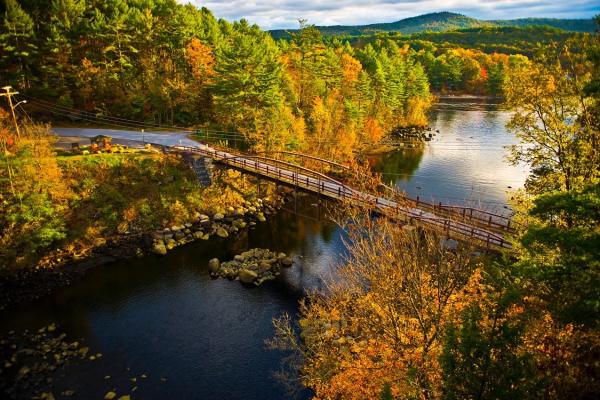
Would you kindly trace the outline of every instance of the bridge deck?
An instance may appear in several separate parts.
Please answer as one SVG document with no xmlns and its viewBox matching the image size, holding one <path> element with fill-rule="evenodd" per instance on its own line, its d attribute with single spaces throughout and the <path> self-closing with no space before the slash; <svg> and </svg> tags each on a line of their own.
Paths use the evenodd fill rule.
<svg viewBox="0 0 600 400">
<path fill-rule="evenodd" d="M 314 193 L 334 199 L 349 200 L 356 203 L 374 206 L 380 213 L 389 217 L 402 219 L 413 222 L 436 227 L 459 239 L 467 238 L 476 240 L 480 246 L 492 249 L 511 248 L 510 244 L 501 233 L 472 224 L 462 222 L 424 210 L 416 206 L 407 206 L 386 198 L 376 196 L 356 190 L 349 186 L 309 170 L 301 171 L 286 168 L 253 158 L 233 154 L 204 145 L 198 147 L 174 146 L 175 150 L 198 154 L 230 166 L 284 183 L 295 186 Z"/>
</svg>

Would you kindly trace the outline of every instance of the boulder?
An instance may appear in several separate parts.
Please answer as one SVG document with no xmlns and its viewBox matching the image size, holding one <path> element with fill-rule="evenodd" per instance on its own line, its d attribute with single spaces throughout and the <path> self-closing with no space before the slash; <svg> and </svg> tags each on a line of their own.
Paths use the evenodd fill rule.
<svg viewBox="0 0 600 400">
<path fill-rule="evenodd" d="M 245 261 L 245 257 L 242 253 L 241 255 L 236 255 L 234 256 L 234 260 L 239 262 L 243 262 Z"/>
<path fill-rule="evenodd" d="M 269 271 L 271 268 L 271 264 L 267 262 L 264 261 L 259 264 L 259 270 L 264 273 L 265 272 Z"/>
<path fill-rule="evenodd" d="M 227 230 L 222 227 L 218 227 L 216 231 L 216 234 L 220 237 L 225 238 L 229 236 Z"/>
<path fill-rule="evenodd" d="M 215 213 L 213 216 L 213 220 L 218 221 L 222 220 L 224 217 L 225 216 L 221 213 Z"/>
<path fill-rule="evenodd" d="M 144 252 L 143 251 L 140 247 L 137 247 L 135 251 L 135 254 L 137 258 L 142 258 L 144 256 Z M 166 248 L 165 249 L 166 251 Z"/>
<path fill-rule="evenodd" d="M 266 220 L 265 216 L 262 212 L 258 212 L 260 213 L 257 213 L 257 220 L 261 222 L 265 222 Z"/>
<path fill-rule="evenodd" d="M 194 238 L 197 239 L 203 239 L 204 235 L 205 234 L 201 231 L 195 231 L 193 234 Z"/>
<path fill-rule="evenodd" d="M 238 275 L 241 282 L 249 284 L 254 282 L 255 280 L 258 276 L 256 272 L 247 269 L 244 269 L 240 270 Z"/>
<path fill-rule="evenodd" d="M 281 265 L 285 267 L 289 267 L 293 264 L 293 260 L 289 257 L 285 257 L 281 259 Z"/>
<path fill-rule="evenodd" d="M 155 254 L 162 255 L 168 254 L 167 253 L 167 249 L 164 242 L 161 240 L 156 242 L 155 243 L 152 250 Z"/>
<path fill-rule="evenodd" d="M 210 272 L 213 273 L 218 273 L 220 266 L 220 262 L 218 258 L 214 258 L 210 260 L 209 259 L 208 267 Z"/>
<path fill-rule="evenodd" d="M 167 250 L 170 250 L 176 247 L 177 245 L 176 241 L 172 239 L 170 239 L 166 242 L 166 246 Z"/>
<path fill-rule="evenodd" d="M 244 220 L 240 219 L 237 219 L 233 221 L 233 226 L 240 229 L 245 227 L 246 226 L 246 222 Z"/>
</svg>

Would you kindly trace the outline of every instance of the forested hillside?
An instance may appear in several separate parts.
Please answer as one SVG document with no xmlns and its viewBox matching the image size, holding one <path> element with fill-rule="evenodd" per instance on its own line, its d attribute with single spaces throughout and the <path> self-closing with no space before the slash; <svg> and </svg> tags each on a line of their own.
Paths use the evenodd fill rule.
<svg viewBox="0 0 600 400">
<path fill-rule="evenodd" d="M 378 32 L 398 32 L 408 34 L 425 31 L 444 31 L 456 29 L 485 26 L 491 26 L 492 24 L 459 14 L 447 12 L 441 12 L 437 13 L 432 13 L 404 19 L 395 22 L 350 26 L 339 25 L 335 26 L 316 26 L 323 35 L 360 35 Z M 271 33 L 275 38 L 285 37 L 287 30 L 272 30 Z"/>
<path fill-rule="evenodd" d="M 359 36 L 350 39 L 352 44 L 359 47 L 377 40 L 383 40 L 390 39 L 395 41 L 399 44 L 408 44 L 417 49 L 426 48 L 433 46 L 437 48 L 459 48 L 476 49 L 488 53 L 519 54 L 527 55 L 529 57 L 533 55 L 540 44 L 546 45 L 552 42 L 564 43 L 568 39 L 581 34 L 543 26 L 533 26 L 531 27 L 484 27 L 442 32 L 424 32 L 411 35 L 404 35 L 393 32 Z"/>
<path fill-rule="evenodd" d="M 547 18 L 520 18 L 522 19 L 504 20 L 495 20 L 487 21 L 495 25 L 502 26 L 522 27 L 529 26 L 547 26 L 556 28 L 567 31 L 582 32 L 594 32 L 597 27 L 593 19 L 569 19 Z"/>
<path fill-rule="evenodd" d="M 288 42 L 276 43 L 269 34 L 243 20 L 233 23 L 217 20 L 209 10 L 166 0 L 129 1 L 53 0 L 49 4 L 31 1 L 5 0 L 5 8 L 0 25 L 0 68 L 3 85 L 10 84 L 29 97 L 31 106 L 37 106 L 37 111 L 65 117 L 69 107 L 99 115 L 109 115 L 166 125 L 209 126 L 243 133 L 256 148 L 304 149 L 333 158 L 346 159 L 352 157 L 352 149 L 363 143 L 376 141 L 396 127 L 426 124 L 425 113 L 430 103 L 429 84 L 423 68 L 412 54 L 393 44 L 356 50 L 340 41 L 324 42 L 318 30 L 306 26 Z M 39 98 L 51 102 L 54 106 L 36 102 Z M 333 141 L 342 145 L 331 147 Z"/>
<path fill-rule="evenodd" d="M 594 32 L 595 24 L 593 19 L 565 19 L 543 18 L 530 18 L 507 20 L 480 20 L 460 14 L 449 12 L 436 12 L 403 19 L 396 22 L 349 26 L 340 25 L 334 26 L 316 26 L 323 35 L 334 36 L 343 36 L 348 35 L 355 36 L 385 32 L 396 32 L 404 34 L 411 34 L 425 32 L 444 32 L 471 28 L 492 27 L 515 27 L 548 26 L 567 31 L 582 32 Z M 290 30 L 279 29 L 270 31 L 275 38 L 288 37 Z"/>
</svg>

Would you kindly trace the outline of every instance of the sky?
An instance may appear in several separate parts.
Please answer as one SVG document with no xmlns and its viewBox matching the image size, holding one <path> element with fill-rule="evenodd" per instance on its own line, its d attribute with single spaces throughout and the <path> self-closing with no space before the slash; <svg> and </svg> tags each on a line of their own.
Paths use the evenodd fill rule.
<svg viewBox="0 0 600 400">
<path fill-rule="evenodd" d="M 306 19 L 310 24 L 323 25 L 358 25 L 383 22 L 393 22 L 401 19 L 431 12 L 450 11 L 481 19 L 508 19 L 532 17 L 573 18 L 590 18 L 600 13 L 600 0 L 424 0 L 258 0 L 178 0 L 183 3 L 190 2 L 200 7 L 204 6 L 211 10 L 217 17 L 232 21 L 244 18 L 251 23 L 257 23 L 262 29 L 297 28 L 299 18 Z"/>
</svg>

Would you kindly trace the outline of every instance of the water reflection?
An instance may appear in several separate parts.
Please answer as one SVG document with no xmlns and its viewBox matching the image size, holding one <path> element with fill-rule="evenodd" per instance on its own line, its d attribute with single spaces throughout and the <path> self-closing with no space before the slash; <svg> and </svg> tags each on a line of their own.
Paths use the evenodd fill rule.
<svg viewBox="0 0 600 400">
<path fill-rule="evenodd" d="M 430 201 L 458 204 L 468 204 L 498 212 L 507 212 L 506 206 L 511 190 L 522 187 L 527 171 L 523 166 L 512 166 L 507 163 L 505 146 L 516 144 L 518 140 L 506 131 L 505 126 L 510 117 L 510 113 L 501 109 L 496 102 L 483 102 L 479 99 L 446 98 L 434 107 L 430 114 L 430 125 L 434 131 L 439 131 L 432 141 L 427 143 L 424 149 L 416 150 L 402 150 L 396 153 L 384 155 L 372 161 L 375 170 L 382 172 L 384 181 L 393 183 L 410 196 Z"/>
<path fill-rule="evenodd" d="M 92 363 L 79 363 L 70 368 L 67 376 L 55 382 L 56 391 L 72 389 L 82 398 L 97 398 L 115 387 L 120 394 L 129 393 L 133 385 L 129 379 L 138 375 L 138 389 L 135 394 L 142 398 L 168 398 L 245 399 L 286 398 L 284 388 L 271 375 L 279 368 L 282 353 L 266 349 L 264 341 L 273 335 L 272 318 L 286 312 L 292 316 L 296 314 L 298 301 L 306 289 L 320 285 L 322 276 L 328 275 L 332 264 L 344 253 L 343 236 L 332 223 L 281 212 L 255 228 L 236 237 L 197 242 L 174 250 L 164 257 L 149 257 L 118 262 L 91 270 L 81 281 L 39 302 L 0 314 L 2 331 L 13 329 L 35 329 L 56 321 L 71 339 L 83 338 L 86 345 L 103 354 L 101 359 Z M 207 268 L 208 259 L 215 257 L 225 260 L 252 247 L 264 247 L 291 254 L 296 262 L 292 268 L 283 270 L 277 280 L 263 284 L 260 288 L 245 288 L 239 282 L 210 278 Z M 299 205 L 300 214 L 323 213 L 325 209 L 315 210 L 316 199 L 307 196 Z M 139 377 L 143 373 L 149 377 L 141 383 Z M 104 375 L 112 375 L 111 380 L 105 380 Z"/>
</svg>

